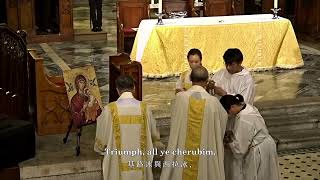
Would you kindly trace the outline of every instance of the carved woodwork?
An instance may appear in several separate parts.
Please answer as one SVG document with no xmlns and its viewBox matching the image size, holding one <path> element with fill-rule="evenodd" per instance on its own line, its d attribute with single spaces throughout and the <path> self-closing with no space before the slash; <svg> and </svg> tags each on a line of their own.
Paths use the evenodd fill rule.
<svg viewBox="0 0 320 180">
<path fill-rule="evenodd" d="M 139 25 L 142 19 L 148 19 L 149 15 L 148 6 L 149 4 L 146 2 L 140 2 L 122 1 L 118 1 L 117 6 L 117 50 L 119 53 L 123 52 L 130 53 L 133 45 L 134 40 L 136 35 L 136 31 L 131 28 L 138 28 Z"/>
<path fill-rule="evenodd" d="M 25 119 L 29 119 L 29 93 L 30 89 L 28 75 L 28 69 L 27 52 L 25 38 L 27 33 L 20 31 L 16 34 L 13 30 L 9 29 L 6 25 L 0 24 L 0 85 L 0 112 L 9 116 L 16 116 Z"/>
<path fill-rule="evenodd" d="M 0 170 L 4 168 L 15 166 L 19 163 L 35 156 L 35 136 L 33 122 L 35 118 L 34 112 L 32 110 L 34 107 L 33 101 L 35 97 L 31 96 L 31 91 L 32 92 L 28 57 L 26 41 L 26 33 L 22 31 L 15 32 L 6 25 L 0 23 L 0 140 L 1 144 L 0 153 Z"/>
<path fill-rule="evenodd" d="M 232 13 L 232 7 L 231 0 L 206 0 L 204 3 L 204 15 L 207 16 L 220 16 L 231 15 Z"/>
<path fill-rule="evenodd" d="M 308 34 L 309 35 L 319 37 L 320 35 L 320 1 L 318 0 L 312 0 L 306 1 L 300 0 L 296 0 L 296 22 L 295 26 L 297 30 L 297 31 Z"/>
<path fill-rule="evenodd" d="M 35 80 L 36 90 L 35 90 L 37 106 L 36 109 L 37 115 L 36 130 L 38 135 L 59 134 L 67 132 L 69 124 L 71 120 L 71 116 L 69 107 L 69 103 L 65 86 L 64 81 L 62 76 L 50 76 L 46 74 L 44 69 L 43 62 L 43 58 L 38 57 L 35 50 L 29 50 L 29 58 L 32 63 L 32 67 L 34 67 L 35 77 L 34 75 Z"/>
<path fill-rule="evenodd" d="M 142 67 L 140 63 L 136 61 L 131 61 L 129 55 L 124 53 L 122 53 L 117 55 L 109 57 L 109 102 L 112 102 L 117 100 L 119 96 L 117 92 L 116 87 L 115 80 L 121 75 L 128 75 L 132 76 L 135 82 L 135 88 L 134 97 L 139 100 L 141 101 L 142 99 Z"/>
<path fill-rule="evenodd" d="M 244 14 L 244 0 L 206 0 L 204 3 L 204 15 L 207 16 L 218 16 L 237 15 Z"/>
<path fill-rule="evenodd" d="M 232 0 L 231 3 L 232 14 L 235 15 L 240 15 L 245 14 L 244 7 L 244 1 L 246 0 Z"/>
<path fill-rule="evenodd" d="M 191 4 L 189 1 L 181 0 L 177 0 L 171 1 L 165 0 L 167 1 L 163 1 L 163 6 L 164 12 L 169 14 L 170 12 L 181 11 L 185 11 L 187 12 L 187 16 L 192 16 L 192 9 L 194 9 L 193 6 L 193 0 Z"/>
<path fill-rule="evenodd" d="M 22 29 L 26 31 L 28 35 L 28 41 L 35 43 L 43 42 L 58 41 L 73 40 L 74 36 L 73 23 L 72 0 L 59 0 L 59 26 L 60 32 L 57 34 L 37 35 L 36 31 L 35 14 L 36 10 L 35 9 L 35 0 L 6 0 L 7 12 L 7 20 L 9 27 L 15 30 Z"/>
<path fill-rule="evenodd" d="M 19 24 L 18 19 L 18 15 L 17 2 L 16 0 L 6 0 L 7 23 L 11 29 L 17 30 L 19 29 L 18 24 Z"/>
<path fill-rule="evenodd" d="M 6 180 L 4 179 L 16 180 L 20 180 L 20 170 L 18 165 L 14 166 L 13 167 L 0 169 L 0 179 Z"/>
</svg>

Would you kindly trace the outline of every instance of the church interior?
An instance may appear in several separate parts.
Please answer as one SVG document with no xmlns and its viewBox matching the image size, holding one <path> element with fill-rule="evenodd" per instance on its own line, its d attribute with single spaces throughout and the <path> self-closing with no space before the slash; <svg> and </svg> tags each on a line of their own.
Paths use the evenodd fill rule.
<svg viewBox="0 0 320 180">
<path fill-rule="evenodd" d="M 1 157 L 7 160 L 0 165 L 0 179 L 7 180 L 23 179 L 28 180 L 62 180 L 66 179 L 89 180 L 102 179 L 102 157 L 93 150 L 97 125 L 93 124 L 78 129 L 71 126 L 70 109 L 67 94 L 68 88 L 64 82 L 63 77 L 65 71 L 90 65 L 94 67 L 103 107 L 118 98 L 114 82 L 119 75 L 125 73 L 133 74 L 136 85 L 136 97 L 149 105 L 156 120 L 162 142 L 167 146 L 170 129 L 170 108 L 175 95 L 175 89 L 179 73 L 187 69 L 186 53 L 192 47 L 192 43 L 212 39 L 216 40 L 208 47 L 203 48 L 203 55 L 211 53 L 210 58 L 221 58 L 217 52 L 224 44 L 225 38 L 234 32 L 251 33 L 230 43 L 236 45 L 251 53 L 249 57 L 259 61 L 272 56 L 271 66 L 266 62 L 265 68 L 253 61 L 245 65 L 252 65 L 251 72 L 255 82 L 255 95 L 254 104 L 259 110 L 266 122 L 269 132 L 276 142 L 278 154 L 281 179 L 298 180 L 320 180 L 320 55 L 320 0 L 205 0 L 201 1 L 185 0 L 102 0 L 102 25 L 91 20 L 92 16 L 88 0 L 0 0 L 0 6 L 0 123 Z M 205 22 L 200 26 L 206 29 L 193 36 L 191 30 L 173 31 L 176 26 L 169 23 L 186 21 L 190 18 L 213 18 L 212 21 L 219 20 L 214 28 L 218 29 L 228 24 L 236 16 L 242 17 L 247 14 L 248 22 L 239 23 L 232 29 L 212 30 L 216 35 L 207 35 L 212 28 Z M 211 74 L 224 65 L 207 62 L 208 69 Z M 157 15 L 160 3 L 164 13 L 163 21 L 164 25 L 158 25 L 159 19 Z M 266 26 L 261 25 L 264 21 L 256 23 L 250 16 L 267 17 Z M 277 14 L 280 19 L 272 19 L 275 14 L 272 10 L 276 1 L 281 9 Z M 170 12 L 184 12 L 184 18 L 169 18 Z M 154 179 L 160 179 L 161 168 L 153 168 Z M 168 62 L 164 59 L 171 55 L 182 60 L 175 62 Z M 5 89 L 7 84 L 9 88 L 15 87 L 23 93 L 17 95 L 11 90 Z M 4 61 L 9 55 L 22 62 Z M 149 33 L 149 25 L 140 23 L 147 19 L 153 24 Z M 243 39 L 252 37 L 253 41 L 250 45 Z M 31 124 L 20 124 L 22 121 L 16 120 L 16 116 Z M 172 64 L 169 68 L 159 67 L 164 63 Z M 163 41 L 169 39 L 178 40 L 173 43 Z M 163 157 L 154 156 L 155 160 L 162 161 Z M 69 137 L 65 138 L 68 128 L 71 130 Z M 287 59 L 293 64 L 285 64 L 283 59 Z M 162 27 L 166 27 L 151 32 L 152 28 Z M 19 78 L 10 79 L 12 73 Z M 185 34 L 175 38 L 180 31 Z M 145 47 L 142 55 L 140 44 Z M 279 21 L 286 21 L 285 25 L 281 25 Z M 149 42 L 144 41 L 144 37 L 149 38 Z M 147 28 L 143 33 L 142 26 Z M 275 57 L 269 52 L 276 53 Z"/>
</svg>

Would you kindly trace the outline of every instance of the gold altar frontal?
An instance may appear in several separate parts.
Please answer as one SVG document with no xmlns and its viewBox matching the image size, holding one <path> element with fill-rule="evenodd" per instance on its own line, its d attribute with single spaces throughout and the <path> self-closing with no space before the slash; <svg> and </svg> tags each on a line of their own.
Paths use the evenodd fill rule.
<svg viewBox="0 0 320 180">
<path fill-rule="evenodd" d="M 290 21 L 284 18 L 272 20 L 270 17 L 271 21 L 240 23 L 206 25 L 170 25 L 154 26 L 144 48 L 141 60 L 144 76 L 149 77 L 164 77 L 176 75 L 188 69 L 187 56 L 188 51 L 192 48 L 196 48 L 200 49 L 203 55 L 203 64 L 211 74 L 224 67 L 223 53 L 229 48 L 239 48 L 242 52 L 244 56 L 243 65 L 251 70 L 266 70 L 276 68 L 284 68 L 288 69 L 300 67 L 304 64 L 294 31 Z M 139 28 L 131 54 L 131 59 L 136 60 L 137 47 L 140 36 L 144 36 L 144 34 L 139 34 L 140 28 Z"/>
</svg>

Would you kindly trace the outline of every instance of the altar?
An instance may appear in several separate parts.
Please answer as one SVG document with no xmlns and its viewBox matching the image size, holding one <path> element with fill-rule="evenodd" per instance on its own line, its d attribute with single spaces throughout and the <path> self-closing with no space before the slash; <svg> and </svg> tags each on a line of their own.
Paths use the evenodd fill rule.
<svg viewBox="0 0 320 180">
<path fill-rule="evenodd" d="M 261 14 L 259 15 L 225 16 L 207 17 L 200 17 L 176 19 L 163 19 L 164 25 L 156 25 L 157 19 L 152 19 L 144 20 L 140 23 L 131 54 L 131 59 L 137 61 L 141 62 L 144 76 L 159 78 L 177 75 L 189 68 L 187 61 L 187 53 L 192 48 L 196 48 L 200 49 L 203 55 L 202 63 L 211 74 L 224 67 L 223 54 L 229 48 L 239 48 L 244 55 L 243 65 L 251 70 L 267 70 L 275 68 L 284 68 L 288 69 L 300 67 L 304 64 L 296 37 L 290 21 L 284 18 L 272 19 L 273 14 Z"/>
</svg>

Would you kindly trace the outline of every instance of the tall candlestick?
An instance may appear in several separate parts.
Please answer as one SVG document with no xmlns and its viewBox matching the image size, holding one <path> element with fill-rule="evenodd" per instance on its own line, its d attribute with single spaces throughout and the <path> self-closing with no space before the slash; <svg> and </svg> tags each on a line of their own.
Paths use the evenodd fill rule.
<svg viewBox="0 0 320 180">
<path fill-rule="evenodd" d="M 278 8 L 278 0 L 274 0 L 274 8 Z"/>
<path fill-rule="evenodd" d="M 158 5 L 158 13 L 161 14 L 162 12 L 162 0 L 159 0 Z"/>
</svg>

